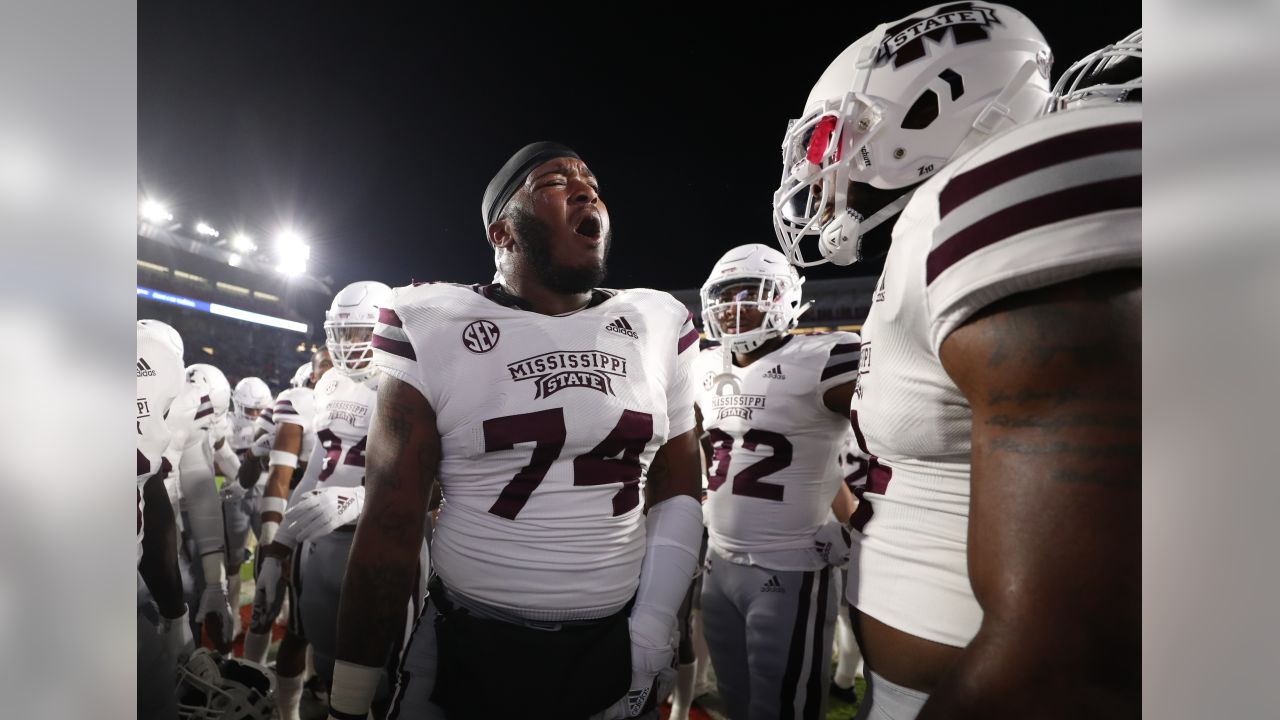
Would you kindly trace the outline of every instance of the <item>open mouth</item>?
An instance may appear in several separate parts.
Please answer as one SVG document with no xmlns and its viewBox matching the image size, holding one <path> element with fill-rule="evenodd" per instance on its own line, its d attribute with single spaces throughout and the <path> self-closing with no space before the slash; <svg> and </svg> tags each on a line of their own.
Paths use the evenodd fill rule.
<svg viewBox="0 0 1280 720">
<path fill-rule="evenodd" d="M 575 228 L 575 233 L 581 236 L 591 239 L 596 240 L 600 239 L 602 228 L 602 223 L 598 215 L 592 212 L 588 212 L 578 223 Z"/>
</svg>

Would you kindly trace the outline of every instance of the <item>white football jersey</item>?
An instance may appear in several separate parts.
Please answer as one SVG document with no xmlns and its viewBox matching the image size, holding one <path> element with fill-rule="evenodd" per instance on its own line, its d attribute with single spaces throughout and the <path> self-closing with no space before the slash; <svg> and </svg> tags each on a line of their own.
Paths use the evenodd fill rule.
<svg viewBox="0 0 1280 720">
<path fill-rule="evenodd" d="M 312 453 L 316 442 L 316 435 L 314 427 L 315 415 L 315 391 L 310 388 L 288 388 L 279 394 L 273 406 L 264 410 L 258 418 L 258 428 L 265 432 L 255 440 L 254 455 L 267 457 L 274 443 L 279 424 L 286 423 L 300 426 L 302 430 L 302 446 L 298 456 L 305 463 Z"/>
<path fill-rule="evenodd" d="M 170 470 L 170 461 L 164 457 L 171 440 L 171 433 L 165 418 L 183 385 L 185 374 L 181 359 L 175 351 L 150 338 L 140 335 L 137 342 L 137 394 L 136 417 L 137 445 L 137 557 L 141 560 L 144 529 L 143 514 L 144 509 L 143 488 L 146 481 L 162 471 L 167 475 Z"/>
<path fill-rule="evenodd" d="M 221 442 L 229 441 L 232 433 L 232 427 L 230 421 L 230 413 L 226 412 L 219 414 L 215 411 L 214 419 L 211 425 L 208 435 L 210 445 L 215 447 Z"/>
<path fill-rule="evenodd" d="M 650 290 L 596 290 L 588 307 L 559 317 L 533 313 L 499 287 L 432 284 L 394 289 L 392 304 L 383 308 L 374 336 L 375 360 L 383 372 L 419 389 L 436 413 L 443 451 L 438 477 L 444 498 L 432 541 L 433 565 L 449 587 L 461 594 L 527 618 L 552 620 L 601 617 L 620 610 L 636 591 L 644 550 L 643 487 L 650 460 L 667 439 L 693 429 L 693 394 L 689 374 L 699 338 L 687 309 L 667 293 Z"/>
<path fill-rule="evenodd" d="M 196 378 L 187 378 L 172 405 L 166 419 L 171 435 L 171 440 L 164 454 L 171 467 L 170 479 L 180 488 L 179 479 L 184 461 L 190 464 L 197 454 L 188 451 L 204 445 L 198 457 L 207 459 L 212 467 L 212 451 L 208 437 L 215 420 L 213 406 L 209 396 L 209 389 L 203 380 Z M 179 493 L 181 509 L 185 509 L 185 502 Z"/>
<path fill-rule="evenodd" d="M 1141 107 L 1136 104 L 1119 104 L 1052 114 L 1004 132 L 956 161 L 920 187 L 893 230 L 893 240 L 862 335 L 860 379 L 853 402 L 854 428 L 861 447 L 872 455 L 867 485 L 853 522 L 864 531 L 849 570 L 848 600 L 864 612 L 910 634 L 953 646 L 965 646 L 977 632 L 982 616 L 967 575 L 966 543 L 969 506 L 971 409 L 940 363 L 939 350 L 946 337 L 981 308 L 1008 296 L 1107 270 L 1141 267 Z"/>
<path fill-rule="evenodd" d="M 814 534 L 825 523 L 841 478 L 836 456 L 850 425 L 847 417 L 833 412 L 823 404 L 823 395 L 832 388 L 857 378 L 859 337 L 855 334 L 839 332 L 825 335 L 788 335 L 783 345 L 745 367 L 725 364 L 726 352 L 718 347 L 701 351 L 694 365 L 697 402 L 712 451 L 705 516 L 710 546 L 732 562 L 757 565 L 775 570 L 804 571 L 821 569 L 826 562 L 814 551 Z"/>
<path fill-rule="evenodd" d="M 172 405 L 166 421 L 172 435 L 171 443 L 164 454 L 176 470 L 183 451 L 197 443 L 207 441 L 207 434 L 214 423 L 214 409 L 209 397 L 209 389 L 203 381 L 195 378 L 187 378 Z"/>
<path fill-rule="evenodd" d="M 228 441 L 235 452 L 240 453 L 252 447 L 256 430 L 256 420 L 246 420 L 233 413 L 229 413 L 231 431 Z"/>
<path fill-rule="evenodd" d="M 353 380 L 336 369 L 331 369 L 322 376 L 314 391 L 314 422 L 315 439 L 309 455 L 307 468 L 294 493 L 331 486 L 355 487 L 364 485 L 366 441 L 376 402 L 379 375 L 375 374 L 361 382 Z M 286 400 L 294 412 L 277 402 L 275 416 L 276 422 L 294 422 L 301 425 L 303 420 L 297 406 L 306 404 L 299 396 L 291 396 L 294 400 Z M 304 424 L 304 439 L 308 433 Z"/>
</svg>

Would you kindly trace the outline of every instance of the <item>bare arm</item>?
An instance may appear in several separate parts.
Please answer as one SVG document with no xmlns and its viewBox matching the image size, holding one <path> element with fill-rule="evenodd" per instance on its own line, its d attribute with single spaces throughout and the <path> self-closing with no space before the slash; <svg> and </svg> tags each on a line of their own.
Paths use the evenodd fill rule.
<svg viewBox="0 0 1280 720">
<path fill-rule="evenodd" d="M 851 405 L 851 400 L 854 390 L 855 383 L 851 381 L 830 388 L 823 394 L 823 403 L 831 411 L 846 418 L 850 415 Z"/>
<path fill-rule="evenodd" d="M 249 452 L 244 452 L 239 470 L 237 476 L 237 481 L 243 487 L 247 489 L 252 488 L 258 482 L 262 469 L 260 461 Z"/>
<path fill-rule="evenodd" d="M 338 614 L 337 659 L 374 668 L 384 665 L 396 633 L 402 629 L 405 606 L 413 587 L 431 493 L 442 451 L 434 412 L 424 397 L 413 386 L 388 376 L 383 376 L 367 445 L 365 505 L 358 523 L 344 580 Z"/>
<path fill-rule="evenodd" d="M 842 525 L 847 524 L 856 506 L 857 502 L 849 488 L 842 479 L 838 486 L 837 492 L 831 506 L 832 511 L 836 518 Z"/>
<path fill-rule="evenodd" d="M 164 481 L 165 473 L 158 473 L 147 480 L 143 487 L 145 532 L 142 539 L 143 553 L 139 570 L 157 604 L 162 615 L 167 618 L 180 617 L 186 609 L 177 557 L 177 529 L 172 507 Z"/>
<path fill-rule="evenodd" d="M 271 450 L 290 453 L 296 457 L 300 453 L 302 445 L 302 427 L 296 424 L 282 422 L 277 425 L 276 435 Z M 286 465 L 271 465 L 267 484 L 264 490 L 264 497 L 273 497 L 287 500 L 289 493 L 289 485 L 295 469 Z M 280 512 L 271 511 L 262 513 L 261 517 L 264 522 L 282 522 L 283 518 Z"/>
<path fill-rule="evenodd" d="M 701 493 L 700 452 L 697 429 L 695 428 L 668 440 L 655 454 L 647 473 L 645 491 L 647 508 L 678 495 L 686 495 L 698 500 Z"/>
<path fill-rule="evenodd" d="M 1125 718 L 1140 715 L 1140 639 L 1141 275 L 1137 270 L 1106 273 L 1007 298 L 986 309 L 948 337 L 941 347 L 942 364 L 972 405 L 972 487 L 968 570 L 985 618 L 979 632 L 929 700 L 919 718 Z"/>
</svg>

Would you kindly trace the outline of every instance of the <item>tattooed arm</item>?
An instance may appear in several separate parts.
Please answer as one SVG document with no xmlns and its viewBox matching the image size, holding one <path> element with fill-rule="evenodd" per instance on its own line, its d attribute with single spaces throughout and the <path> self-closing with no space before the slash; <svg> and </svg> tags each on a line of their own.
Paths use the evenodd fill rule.
<svg viewBox="0 0 1280 720">
<path fill-rule="evenodd" d="M 412 592 L 429 502 L 442 451 L 434 412 L 424 397 L 413 386 L 386 375 L 382 377 L 366 451 L 366 496 L 349 557 L 339 605 L 336 656 L 332 710 L 363 717 L 397 633 L 402 631 L 406 604 Z M 372 688 L 366 681 L 372 676 Z"/>
<path fill-rule="evenodd" d="M 943 365 L 972 405 L 972 482 L 968 558 L 972 586 L 985 615 L 979 632 L 928 701 L 919 718 L 1115 718 L 1140 715 L 1140 625 L 1141 271 L 1127 270 L 1094 275 L 1004 299 L 984 309 L 947 338 L 940 349 Z"/>
</svg>

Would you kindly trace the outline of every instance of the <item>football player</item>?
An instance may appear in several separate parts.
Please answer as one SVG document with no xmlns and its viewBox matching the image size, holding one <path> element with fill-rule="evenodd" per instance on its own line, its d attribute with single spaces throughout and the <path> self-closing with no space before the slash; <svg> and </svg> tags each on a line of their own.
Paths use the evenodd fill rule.
<svg viewBox="0 0 1280 720">
<path fill-rule="evenodd" d="M 808 306 L 802 304 L 802 279 L 779 251 L 753 243 L 727 251 L 715 265 L 701 291 L 702 314 L 708 337 L 722 346 L 701 351 L 694 366 L 699 416 L 710 441 L 712 460 L 705 513 L 709 540 L 702 599 L 704 630 L 722 698 L 732 718 L 824 717 L 830 672 L 831 646 L 839 596 L 832 570 L 848 561 L 850 533 L 829 510 L 842 485 L 836 453 L 849 428 L 849 405 L 858 368 L 859 336 L 849 332 L 798 336 L 790 332 Z M 849 502 L 841 515 L 848 520 Z"/>
<path fill-rule="evenodd" d="M 177 556 L 177 533 L 172 506 L 164 482 L 171 465 L 164 455 L 170 441 L 170 433 L 164 419 L 183 384 L 182 339 L 170 326 L 158 321 L 139 321 L 137 328 L 137 531 L 138 605 L 138 718 L 173 718 L 178 713 L 171 680 L 181 656 L 192 643 Z M 160 627 L 149 617 L 152 598 L 160 612 Z"/>
<path fill-rule="evenodd" d="M 316 440 L 306 472 L 287 503 L 288 473 L 295 461 L 284 449 L 272 451 L 273 475 L 261 509 L 264 525 L 281 522 L 264 554 L 255 601 L 254 628 L 257 633 L 269 628 L 284 598 L 284 579 L 292 570 L 290 634 L 277 657 L 278 700 L 283 718 L 297 713 L 297 699 L 302 689 L 306 642 L 313 647 L 317 674 L 327 683 L 332 676 L 339 596 L 358 519 L 364 499 L 365 455 L 370 421 L 375 414 L 380 378 L 372 361 L 372 334 L 379 310 L 387 304 L 391 290 L 383 283 L 364 280 L 350 285 L 338 293 L 326 315 L 325 330 L 333 366 L 319 381 L 314 392 L 314 429 Z M 279 425 L 276 443 L 282 447 L 291 437 L 300 443 L 307 429 L 302 415 L 307 410 L 278 403 L 274 414 Z M 415 610 L 415 597 L 406 594 L 401 612 L 406 625 Z M 384 701 L 390 697 L 392 677 L 383 677 L 380 698 Z M 420 559 L 420 574 L 426 573 L 425 554 Z M 419 552 L 426 553 L 420 537 Z"/>
<path fill-rule="evenodd" d="M 1135 43 L 1082 66 L 1075 91 L 1053 105 L 1070 109 L 1036 118 L 1048 92 L 1049 51 L 1037 29 L 1012 7 L 939 5 L 877 28 L 846 50 L 814 87 L 807 114 L 787 134 L 784 186 L 775 197 L 775 218 L 782 244 L 800 261 L 796 240 L 814 234 L 824 256 L 842 262 L 888 253 L 863 334 L 862 367 L 852 415 L 860 446 L 872 456 L 867 487 L 854 519 L 861 532 L 847 588 L 869 672 L 866 713 L 887 718 L 1053 717 L 1130 717 L 1139 714 L 1139 579 L 1141 110 L 1132 84 L 1140 81 Z"/>
<path fill-rule="evenodd" d="M 247 558 L 246 548 L 249 531 L 261 540 L 256 508 L 262 494 L 261 479 L 267 471 L 252 453 L 259 420 L 263 413 L 270 410 L 273 400 L 271 391 L 264 381 L 256 377 L 246 377 L 237 382 L 231 397 L 232 405 L 230 447 L 240 461 L 237 474 L 225 476 L 222 494 L 222 510 L 226 527 L 227 556 L 226 560 L 229 591 L 234 608 L 235 634 L 240 632 L 239 606 L 241 581 L 240 570 Z"/>
<path fill-rule="evenodd" d="M 333 366 L 328 348 L 323 347 L 313 354 L 311 362 L 300 367 L 291 383 L 292 387 L 280 393 L 274 406 L 260 414 L 261 434 L 255 440 L 254 453 L 258 455 L 258 448 L 265 447 L 261 454 L 267 459 L 269 476 L 256 510 L 259 514 L 261 529 L 259 548 L 266 548 L 274 540 L 290 491 L 305 472 L 316 440 L 314 428 L 314 385 Z M 265 662 L 271 638 L 271 625 L 276 618 L 268 613 L 268 584 L 259 580 L 255 592 L 254 616 L 245 638 L 244 657 L 259 664 Z M 297 676 L 295 661 L 305 649 L 305 640 L 296 634 L 297 624 L 291 623 L 277 655 L 277 669 L 282 661 L 288 677 Z M 279 587 L 271 587 L 273 594 Z"/>
<path fill-rule="evenodd" d="M 200 638 L 202 628 L 207 628 L 210 641 L 222 652 L 229 652 L 232 639 L 233 623 L 224 564 L 225 542 L 221 505 L 214 475 L 214 456 L 210 437 L 215 412 L 210 395 L 211 389 L 202 372 L 187 372 L 185 381 L 166 418 L 171 434 L 170 445 L 166 451 L 179 492 L 187 576 L 184 580 L 189 592 L 189 605 L 198 607 L 192 629 L 196 638 Z"/>
<path fill-rule="evenodd" d="M 331 718 L 364 717 L 414 578 L 433 485 L 439 479 L 444 495 L 432 541 L 433 576 L 428 599 L 406 649 L 391 717 L 631 717 L 653 714 L 674 680 L 676 612 L 693 576 L 702 527 L 698 452 L 690 371 L 698 339 L 689 311 L 670 295 L 653 290 L 599 290 L 611 235 L 609 217 L 594 174 L 573 150 L 554 142 L 528 145 L 509 159 L 487 187 L 481 209 L 503 282 L 479 286 L 429 284 L 398 288 L 380 315 L 373 342 L 383 377 L 369 445 L 368 492 L 343 590 L 339 630 L 339 659 L 331 696 Z M 493 672 L 494 657 L 519 672 Z"/>
</svg>

